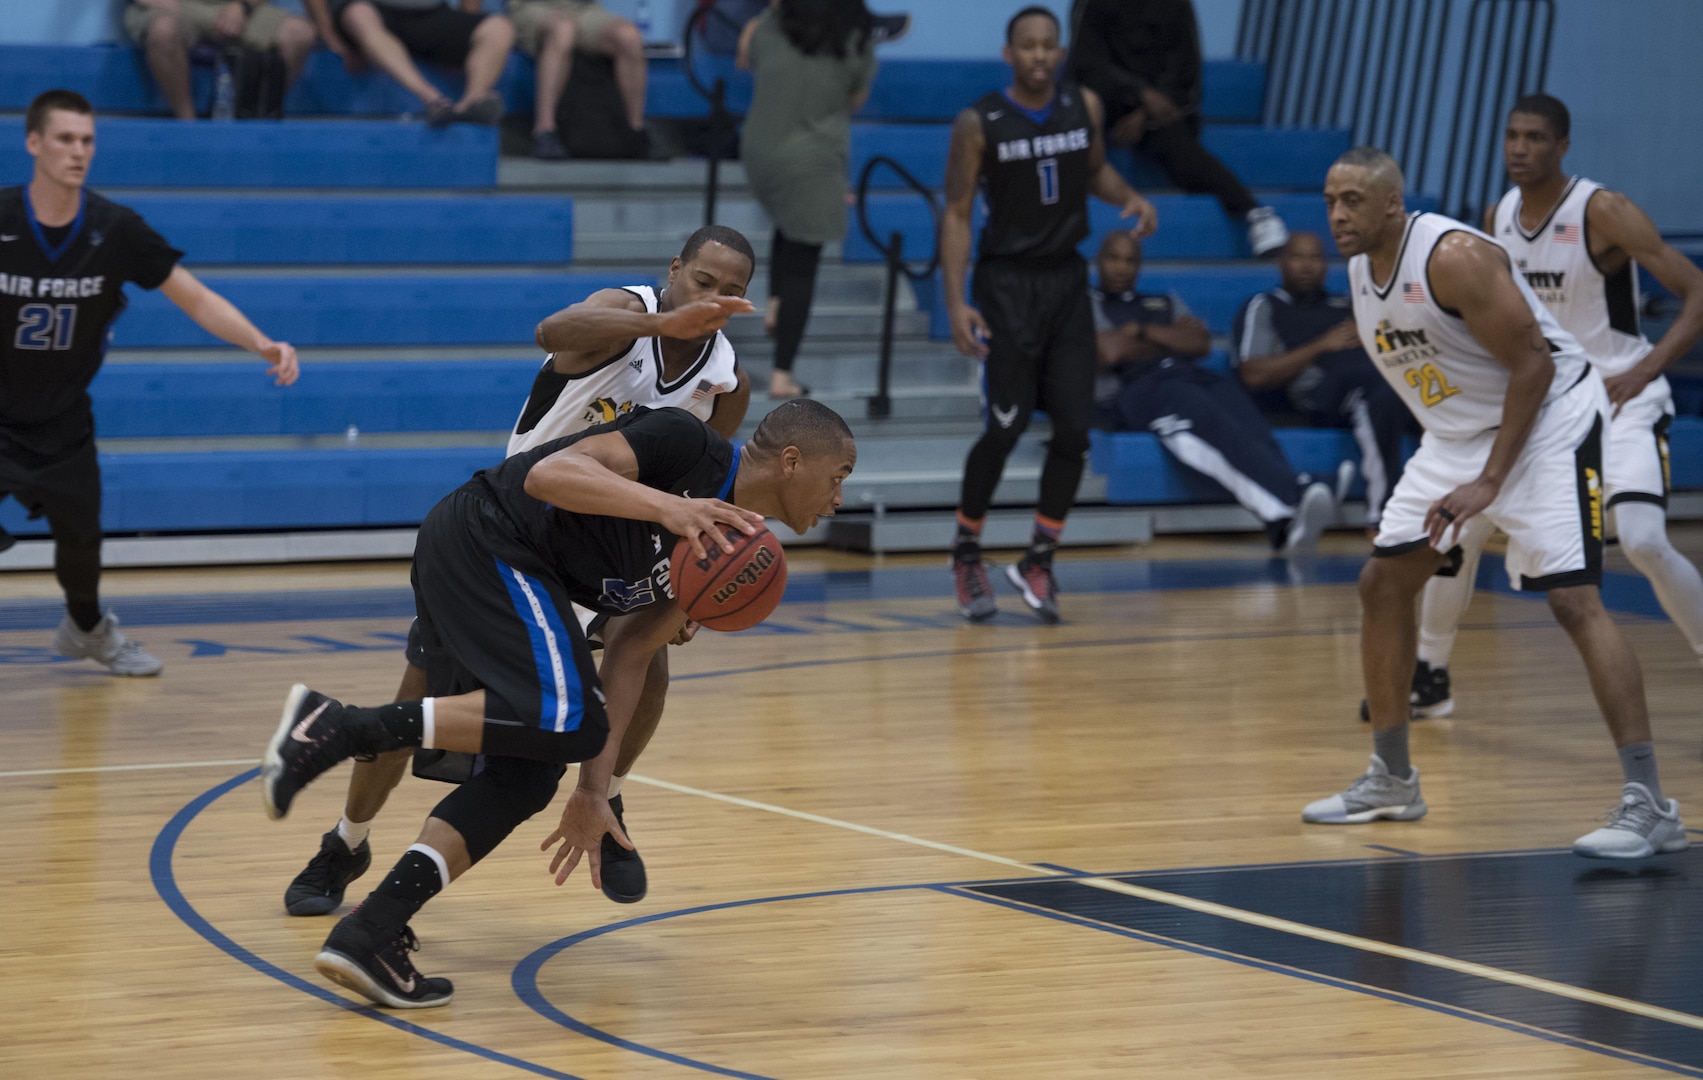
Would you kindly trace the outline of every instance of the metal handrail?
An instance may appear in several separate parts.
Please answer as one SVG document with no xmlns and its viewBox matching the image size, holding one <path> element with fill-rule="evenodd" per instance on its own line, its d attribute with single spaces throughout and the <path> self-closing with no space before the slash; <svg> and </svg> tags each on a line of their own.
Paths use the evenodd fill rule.
<svg viewBox="0 0 1703 1080">
<path fill-rule="evenodd" d="M 901 275 L 919 283 L 929 281 L 939 266 L 939 247 L 940 209 L 935 200 L 935 193 L 898 162 L 890 157 L 879 155 L 868 160 L 860 174 L 856 198 L 858 224 L 864 236 L 885 258 L 887 272 L 879 358 L 877 391 L 868 401 L 868 416 L 876 419 L 891 415 L 890 382 L 898 284 Z M 878 238 L 869 221 L 867 200 L 874 171 L 885 166 L 902 179 L 908 187 L 923 198 L 929 208 L 933 225 L 931 232 L 937 239 L 933 255 L 921 269 L 913 269 L 905 262 L 903 235 L 897 231 L 890 233 L 888 242 L 884 243 Z"/>
<path fill-rule="evenodd" d="M 719 191 L 719 168 L 725 143 L 738 126 L 741 117 L 726 107 L 727 83 L 726 78 L 716 77 L 713 86 L 706 87 L 694 69 L 694 40 L 712 17 L 737 31 L 742 29 L 735 21 L 711 5 L 698 8 L 689 14 L 684 27 L 681 66 L 688 83 L 710 106 L 707 136 L 707 163 L 704 222 L 706 226 L 716 224 L 715 218 Z"/>
<path fill-rule="evenodd" d="M 1275 126 L 1333 126 L 1351 129 L 1356 142 L 1380 146 L 1398 158 L 1413 190 L 1439 192 L 1444 211 L 1474 222 L 1506 179 L 1493 145 L 1507 108 L 1521 95 L 1544 89 L 1555 22 L 1555 0 L 1472 0 L 1462 27 L 1454 0 L 1244 0 L 1237 41 L 1237 56 L 1266 64 L 1265 124 Z M 1435 147 L 1433 136 L 1443 116 L 1454 115 L 1446 153 Z M 1451 62 L 1460 68 L 1452 96 L 1444 78 Z M 1433 149 L 1445 156 L 1437 170 Z"/>
</svg>

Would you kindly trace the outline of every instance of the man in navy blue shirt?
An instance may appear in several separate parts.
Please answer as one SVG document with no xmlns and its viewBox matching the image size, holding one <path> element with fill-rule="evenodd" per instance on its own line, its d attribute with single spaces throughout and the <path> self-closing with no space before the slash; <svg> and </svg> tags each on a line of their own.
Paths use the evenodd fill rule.
<svg viewBox="0 0 1703 1080">
<path fill-rule="evenodd" d="M 1178 462 L 1216 481 L 1264 523 L 1274 548 L 1291 555 L 1311 552 L 1335 513 L 1336 498 L 1330 486 L 1296 473 L 1265 421 L 1236 380 L 1193 363 L 1212 348 L 1209 329 L 1175 297 L 1136 292 L 1141 256 L 1140 243 L 1127 233 L 1115 231 L 1103 241 L 1097 260 L 1100 287 L 1091 291 L 1101 378 L 1097 386 L 1097 426 L 1108 430 L 1151 431 Z"/>
<path fill-rule="evenodd" d="M 1232 332 L 1232 361 L 1241 380 L 1267 418 L 1318 427 L 1349 428 L 1361 451 L 1361 470 L 1366 482 L 1368 526 L 1377 525 L 1385 499 L 1402 473 L 1402 436 L 1420 434 L 1412 415 L 1372 363 L 1359 342 L 1348 296 L 1329 293 L 1324 287 L 1327 267 L 1323 243 L 1315 233 L 1298 232 L 1287 241 L 1278 258 L 1282 286 L 1249 298 L 1237 315 Z"/>
</svg>

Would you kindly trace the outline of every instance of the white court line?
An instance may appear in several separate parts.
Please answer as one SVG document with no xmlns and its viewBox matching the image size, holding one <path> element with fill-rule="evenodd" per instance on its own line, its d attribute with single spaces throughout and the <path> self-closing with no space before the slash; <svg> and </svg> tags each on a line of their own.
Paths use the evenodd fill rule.
<svg viewBox="0 0 1703 1080">
<path fill-rule="evenodd" d="M 1212 902 L 1101 877 L 1073 879 L 1086 886 L 1327 943 L 1374 953 L 1696 1029 L 1703 1030 L 1703 1017 L 1532 976 L 1283 919 Z M 1063 876 L 1063 872 L 1016 860 L 863 825 L 633 774 L 628 780 L 691 795 L 959 855 L 1048 876 Z"/>
<path fill-rule="evenodd" d="M 252 766 L 260 764 L 258 759 L 218 760 L 192 761 L 89 767 L 57 768 L 26 770 L 0 771 L 0 779 L 71 774 L 102 773 L 213 767 Z"/>
</svg>

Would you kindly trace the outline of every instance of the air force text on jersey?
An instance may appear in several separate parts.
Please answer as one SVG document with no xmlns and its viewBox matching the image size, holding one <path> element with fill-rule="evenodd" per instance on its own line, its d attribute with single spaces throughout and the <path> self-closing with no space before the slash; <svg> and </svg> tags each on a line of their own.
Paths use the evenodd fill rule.
<svg viewBox="0 0 1703 1080">
<path fill-rule="evenodd" d="M 1002 163 L 1013 161 L 1052 157 L 1065 153 L 1088 150 L 1090 146 L 1089 129 L 1083 127 L 1064 132 L 1045 134 L 997 143 L 997 160 Z"/>
<path fill-rule="evenodd" d="M 0 273 L 0 294 L 30 299 L 74 299 L 98 296 L 103 292 L 105 275 L 71 278 L 44 277 L 40 278 Z"/>
</svg>

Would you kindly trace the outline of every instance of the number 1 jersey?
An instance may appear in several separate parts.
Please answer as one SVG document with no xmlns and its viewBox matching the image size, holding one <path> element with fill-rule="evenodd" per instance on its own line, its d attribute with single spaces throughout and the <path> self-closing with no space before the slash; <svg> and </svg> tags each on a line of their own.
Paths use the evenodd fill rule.
<svg viewBox="0 0 1703 1080">
<path fill-rule="evenodd" d="M 1054 258 L 1074 254 L 1077 245 L 1090 234 L 1087 205 L 1092 120 L 1086 105 L 1075 88 L 1061 86 L 1045 110 L 1025 110 L 1003 92 L 988 93 L 973 106 L 981 121 L 984 138 L 981 181 L 989 216 L 979 244 L 979 258 Z"/>
<path fill-rule="evenodd" d="M 31 455 L 51 458 L 82 445 L 92 432 L 92 411 L 87 389 L 104 359 L 111 326 L 125 306 L 123 286 L 128 281 L 152 290 L 164 283 L 183 254 L 174 249 L 135 212 L 94 193 L 83 191 L 78 215 L 69 226 L 43 227 L 36 219 L 25 187 L 0 188 L 0 451 L 17 448 Z"/>
</svg>

